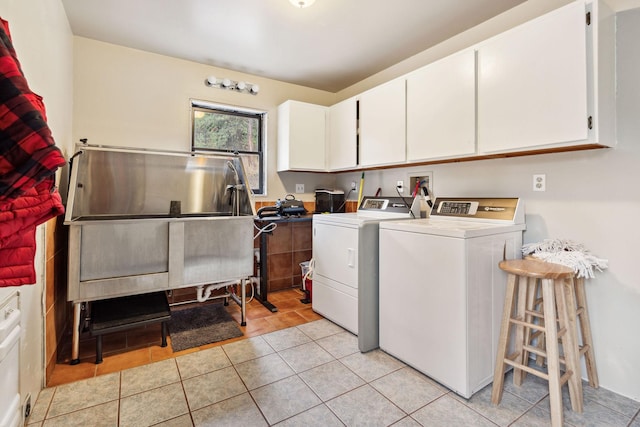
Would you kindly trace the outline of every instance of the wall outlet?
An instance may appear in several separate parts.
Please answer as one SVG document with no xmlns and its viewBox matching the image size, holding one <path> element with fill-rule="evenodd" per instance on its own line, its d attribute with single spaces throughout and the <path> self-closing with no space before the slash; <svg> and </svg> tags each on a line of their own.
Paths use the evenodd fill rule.
<svg viewBox="0 0 640 427">
<path fill-rule="evenodd" d="M 304 184 L 296 184 L 296 187 L 295 192 L 298 193 L 303 193 L 305 192 L 305 188 Z"/>
<path fill-rule="evenodd" d="M 355 190 L 353 191 L 357 190 L 357 185 L 356 181 L 352 181 L 351 184 L 351 190 Z"/>
<path fill-rule="evenodd" d="M 546 191 L 546 175 L 544 174 L 534 174 L 533 177 L 533 191 Z"/>
<path fill-rule="evenodd" d="M 398 193 L 403 193 L 404 191 L 404 184 L 402 180 L 398 180 L 396 185 Z"/>
</svg>

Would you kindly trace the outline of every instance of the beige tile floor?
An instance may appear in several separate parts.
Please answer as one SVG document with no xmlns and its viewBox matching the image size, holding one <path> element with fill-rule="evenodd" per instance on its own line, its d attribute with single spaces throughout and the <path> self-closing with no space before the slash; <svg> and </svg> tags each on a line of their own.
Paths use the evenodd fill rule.
<svg viewBox="0 0 640 427">
<path fill-rule="evenodd" d="M 50 426 L 135 426 L 324 426 L 545 426 L 550 424 L 548 394 L 545 382 L 529 375 L 523 387 L 517 389 L 507 377 L 503 401 L 498 407 L 490 403 L 491 387 L 486 387 L 467 401 L 380 350 L 364 353 L 358 351 L 356 337 L 328 320 L 322 319 L 145 365 L 44 389 L 40 394 L 28 422 L 29 427 Z M 640 427 L 640 403 L 600 388 L 595 390 L 586 385 L 584 411 L 581 415 L 565 409 L 565 425 L 570 426 L 623 426 Z M 570 408 L 567 395 L 564 407 Z"/>
</svg>

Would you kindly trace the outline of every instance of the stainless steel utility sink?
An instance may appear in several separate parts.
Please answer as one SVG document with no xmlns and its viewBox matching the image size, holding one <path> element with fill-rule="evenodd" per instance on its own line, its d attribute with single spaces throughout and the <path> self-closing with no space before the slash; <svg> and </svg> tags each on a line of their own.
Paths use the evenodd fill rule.
<svg viewBox="0 0 640 427">
<path fill-rule="evenodd" d="M 245 280 L 253 274 L 253 221 L 255 215 L 251 190 L 247 187 L 243 165 L 238 155 L 223 156 L 188 153 L 175 153 L 85 146 L 80 146 L 73 160 L 65 223 L 70 227 L 69 250 L 68 300 L 74 302 L 74 333 L 79 325 L 79 304 L 88 301 L 238 280 Z"/>
</svg>

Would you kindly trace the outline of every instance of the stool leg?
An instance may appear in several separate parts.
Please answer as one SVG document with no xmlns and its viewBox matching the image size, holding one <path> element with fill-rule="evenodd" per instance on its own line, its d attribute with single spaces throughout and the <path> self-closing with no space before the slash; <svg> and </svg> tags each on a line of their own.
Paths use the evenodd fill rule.
<svg viewBox="0 0 640 427">
<path fill-rule="evenodd" d="M 540 312 L 544 316 L 543 302 L 542 298 L 541 283 L 538 279 L 531 279 L 535 280 L 534 291 L 534 296 L 533 294 L 534 301 L 532 305 L 533 309 Z M 537 341 L 536 346 L 541 352 L 545 352 L 546 350 L 544 333 L 542 330 L 537 336 Z M 545 358 L 543 355 L 537 354 L 535 359 L 538 367 L 543 367 L 545 362 Z M 542 318 L 538 318 L 538 324 L 544 328 L 544 317 Z"/>
<path fill-rule="evenodd" d="M 499 404 L 502 398 L 504 378 L 504 371 L 505 365 L 504 360 L 506 355 L 508 343 L 508 339 L 510 327 L 510 319 L 512 314 L 514 302 L 516 281 L 516 276 L 512 274 L 508 274 L 504 305 L 499 338 L 498 343 L 491 400 L 493 404 Z"/>
<path fill-rule="evenodd" d="M 521 324 L 516 324 L 515 331 L 515 353 L 517 356 L 513 361 L 521 365 L 526 365 L 526 359 L 528 356 L 528 352 L 524 350 L 525 343 L 528 344 L 528 342 L 524 340 L 528 339 L 530 329 Z M 527 304 L 528 278 L 523 276 L 518 276 L 518 297 L 516 305 L 516 311 L 515 318 L 521 321 L 528 321 L 529 316 L 526 314 Z M 513 381 L 516 386 L 521 386 L 525 375 L 525 371 L 521 369 L 514 367 Z"/>
<path fill-rule="evenodd" d="M 554 281 L 550 279 L 542 279 L 542 288 L 545 319 L 544 318 L 545 330 L 545 335 L 547 354 L 548 377 L 549 387 L 550 407 L 552 427 L 560 427 L 563 425 L 563 412 L 560 374 L 557 325 L 555 319 L 556 305 L 554 293 Z"/>
<path fill-rule="evenodd" d="M 599 388 L 599 383 L 594 354 L 594 350 L 587 306 L 586 295 L 584 284 L 584 278 L 577 278 L 575 281 L 575 287 L 577 304 L 582 313 L 579 316 L 579 321 L 582 340 L 582 345 L 587 347 L 585 353 L 585 360 L 589 383 L 594 388 Z"/>
<path fill-rule="evenodd" d="M 161 325 L 161 332 L 162 338 L 161 347 L 166 347 L 167 345 L 167 322 L 162 322 Z"/>
<path fill-rule="evenodd" d="M 526 310 L 531 311 L 535 309 L 535 304 L 536 284 L 537 282 L 535 278 L 527 278 L 527 282 L 526 289 L 527 287 L 526 300 Z M 527 346 L 531 345 L 531 337 L 533 334 L 531 328 L 525 328 L 524 342 Z M 530 314 L 525 315 L 525 322 L 530 323 L 534 323 L 534 317 Z M 523 359 L 528 366 L 529 353 L 525 348 Z M 523 372 L 523 380 L 526 376 L 526 372 Z"/>
<path fill-rule="evenodd" d="M 544 312 L 542 305 L 541 285 L 539 279 L 529 276 L 527 284 L 527 299 L 526 308 L 529 313 L 524 320 L 528 323 L 535 324 L 543 328 L 544 326 Z M 534 353 L 537 366 L 544 367 L 544 355 L 540 354 L 545 352 L 545 339 L 543 330 L 536 330 L 533 333 L 532 328 L 525 328 L 525 332 L 524 341 L 525 345 L 532 346 L 532 340 L 537 339 L 535 346 L 539 353 Z M 530 352 L 525 349 L 524 360 L 527 366 Z M 523 380 L 526 376 L 526 372 L 523 372 Z M 539 313 L 534 317 L 533 312 Z"/>
<path fill-rule="evenodd" d="M 562 346 L 564 355 L 566 372 L 572 371 L 568 379 L 569 389 L 571 400 L 571 404 L 573 411 L 581 413 L 583 410 L 583 397 L 581 377 L 581 369 L 579 363 L 579 353 L 577 339 L 577 326 L 575 297 L 573 285 L 573 279 L 569 278 L 561 281 L 555 288 L 558 317 L 560 328 L 565 329 L 565 333 L 561 337 Z"/>
<path fill-rule="evenodd" d="M 102 363 L 103 361 L 102 353 L 103 349 L 102 342 L 102 335 L 97 335 L 96 338 L 96 359 L 95 363 L 98 364 Z"/>
</svg>

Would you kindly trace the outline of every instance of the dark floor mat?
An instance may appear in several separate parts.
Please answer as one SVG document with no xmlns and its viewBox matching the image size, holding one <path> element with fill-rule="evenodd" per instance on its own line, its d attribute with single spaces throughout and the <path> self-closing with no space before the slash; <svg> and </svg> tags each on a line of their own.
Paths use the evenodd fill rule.
<svg viewBox="0 0 640 427">
<path fill-rule="evenodd" d="M 238 324 L 226 310 L 225 306 L 221 304 L 210 304 L 191 308 L 172 309 L 171 318 L 169 324 L 170 340 L 174 352 L 242 336 L 243 334 Z"/>
</svg>

